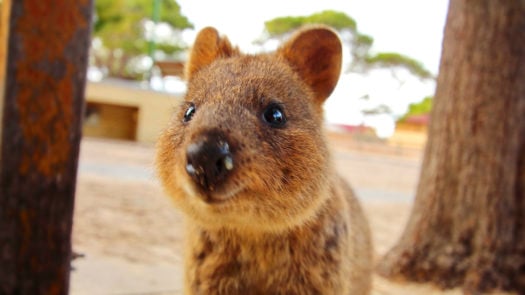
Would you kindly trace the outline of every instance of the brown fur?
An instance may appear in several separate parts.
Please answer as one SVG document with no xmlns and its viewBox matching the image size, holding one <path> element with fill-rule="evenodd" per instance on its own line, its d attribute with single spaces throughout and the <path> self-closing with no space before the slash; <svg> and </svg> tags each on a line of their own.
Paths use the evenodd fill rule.
<svg viewBox="0 0 525 295">
<path fill-rule="evenodd" d="M 185 100 L 159 140 L 157 162 L 159 176 L 167 192 L 177 205 L 187 216 L 186 294 L 368 294 L 371 282 L 371 257 L 372 249 L 368 224 L 350 188 L 339 178 L 334 170 L 325 141 L 323 130 L 322 104 L 336 85 L 341 67 L 341 44 L 336 34 L 326 27 L 310 27 L 297 33 L 274 54 L 243 55 L 213 28 L 205 28 L 198 35 L 187 66 L 188 90 Z M 209 138 L 218 133 L 229 145 L 233 157 L 234 169 L 215 187 L 199 188 L 185 170 L 188 146 L 201 138 Z M 262 111 L 272 102 L 280 103 L 288 120 L 283 128 L 271 128 L 262 119 Z M 182 122 L 188 106 L 188 102 L 194 103 L 196 111 L 190 122 Z"/>
</svg>

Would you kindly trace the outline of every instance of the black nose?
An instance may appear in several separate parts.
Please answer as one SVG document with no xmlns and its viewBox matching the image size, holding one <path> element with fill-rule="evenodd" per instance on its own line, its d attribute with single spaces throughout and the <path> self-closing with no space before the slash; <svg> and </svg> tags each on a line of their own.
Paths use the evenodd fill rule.
<svg viewBox="0 0 525 295">
<path fill-rule="evenodd" d="M 234 168 L 233 157 L 228 142 L 218 135 L 213 134 L 209 134 L 198 138 L 198 139 L 189 145 L 186 151 L 187 162 L 186 165 L 186 170 L 188 174 L 193 180 L 197 184 L 202 188 L 208 191 L 212 191 L 223 182 Z"/>
</svg>

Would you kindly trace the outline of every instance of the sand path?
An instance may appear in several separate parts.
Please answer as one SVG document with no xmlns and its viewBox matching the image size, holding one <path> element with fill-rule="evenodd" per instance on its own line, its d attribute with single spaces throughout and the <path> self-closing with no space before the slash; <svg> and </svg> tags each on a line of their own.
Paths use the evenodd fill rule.
<svg viewBox="0 0 525 295">
<path fill-rule="evenodd" d="M 81 253 L 86 257 L 74 260 L 70 294 L 182 294 L 182 217 L 172 206 L 168 198 L 164 196 L 155 177 L 153 168 L 154 146 L 132 143 L 87 138 L 82 141 L 73 234 L 74 251 Z M 421 150 L 394 148 L 380 144 L 355 142 L 338 135 L 331 135 L 330 139 L 334 152 L 334 160 L 338 169 L 351 183 L 362 202 L 371 223 L 376 254 L 378 259 L 394 244 L 401 233 L 409 214 L 420 169 Z M 441 292 L 428 285 L 410 285 L 394 283 L 375 275 L 373 294 L 462 294 L 457 290 Z"/>
</svg>

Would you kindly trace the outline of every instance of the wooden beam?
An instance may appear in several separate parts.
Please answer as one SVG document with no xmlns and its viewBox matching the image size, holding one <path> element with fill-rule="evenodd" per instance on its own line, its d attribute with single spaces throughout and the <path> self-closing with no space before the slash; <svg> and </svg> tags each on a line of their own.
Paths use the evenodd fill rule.
<svg viewBox="0 0 525 295">
<path fill-rule="evenodd" d="M 2 110 L 3 116 L 1 125 L 0 200 L 0 294 L 68 294 L 71 250 L 71 234 L 76 176 L 81 129 L 81 125 L 92 9 L 92 0 L 71 1 L 67 0 L 44 1 L 40 0 L 17 0 L 11 2 L 8 32 L 7 62 Z"/>
</svg>

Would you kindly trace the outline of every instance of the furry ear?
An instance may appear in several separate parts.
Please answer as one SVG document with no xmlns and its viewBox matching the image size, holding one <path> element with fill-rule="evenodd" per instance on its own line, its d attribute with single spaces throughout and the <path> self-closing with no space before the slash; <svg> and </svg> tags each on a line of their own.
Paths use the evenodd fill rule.
<svg viewBox="0 0 525 295">
<path fill-rule="evenodd" d="M 306 28 L 301 30 L 296 34 L 278 50 L 278 53 L 285 58 L 294 70 L 311 89 L 314 93 L 316 102 L 322 104 L 326 99 L 331 94 L 337 83 L 340 75 L 342 59 L 342 46 L 339 38 L 335 32 L 328 27 L 320 26 Z"/>
<path fill-rule="evenodd" d="M 193 75 L 198 71 L 212 63 L 216 59 L 234 56 L 235 55 L 239 55 L 239 50 L 231 45 L 229 41 L 226 37 L 221 37 L 216 29 L 212 27 L 206 27 L 199 32 L 190 53 L 188 62 L 187 62 L 185 70 L 185 76 L 187 80 L 190 80 Z"/>
</svg>

